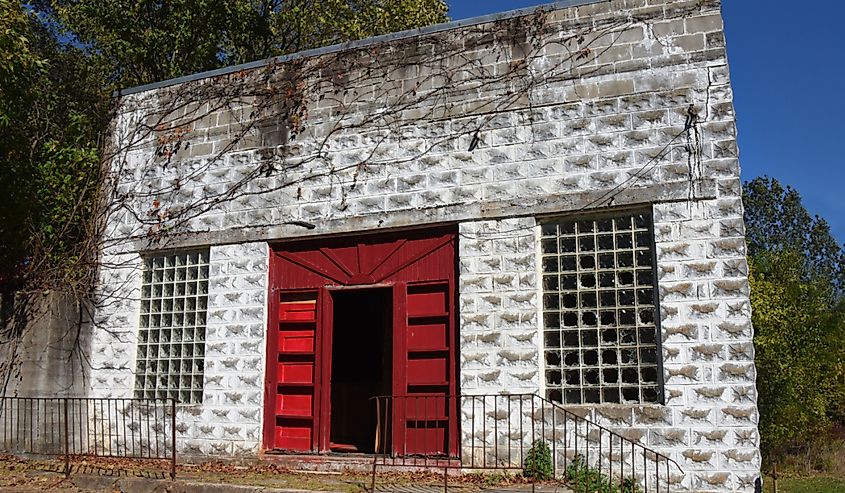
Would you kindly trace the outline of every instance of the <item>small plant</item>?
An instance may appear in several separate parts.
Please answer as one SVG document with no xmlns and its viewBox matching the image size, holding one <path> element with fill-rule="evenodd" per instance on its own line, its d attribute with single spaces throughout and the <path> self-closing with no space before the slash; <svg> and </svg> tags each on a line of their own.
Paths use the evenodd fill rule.
<svg viewBox="0 0 845 493">
<path fill-rule="evenodd" d="M 523 474 L 525 477 L 543 481 L 552 479 L 554 475 L 551 450 L 546 442 L 542 440 L 535 440 L 528 451 L 523 466 Z"/>
<path fill-rule="evenodd" d="M 624 478 L 621 483 L 614 482 L 611 478 L 586 464 L 582 455 L 575 455 L 565 471 L 567 485 L 577 493 L 643 493 L 637 480 L 632 477 Z"/>
<path fill-rule="evenodd" d="M 621 486 L 621 493 L 640 493 L 642 490 L 639 485 L 639 481 L 632 477 L 628 477 L 623 480 Z"/>
</svg>

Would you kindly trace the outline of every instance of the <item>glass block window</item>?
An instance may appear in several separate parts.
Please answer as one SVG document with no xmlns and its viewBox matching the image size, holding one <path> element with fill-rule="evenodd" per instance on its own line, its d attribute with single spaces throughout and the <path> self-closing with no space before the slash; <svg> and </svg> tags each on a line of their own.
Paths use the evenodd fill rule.
<svg viewBox="0 0 845 493">
<path fill-rule="evenodd" d="M 144 261 L 140 323 L 138 339 L 135 396 L 146 398 L 176 398 L 181 403 L 202 403 L 206 316 L 208 298 L 208 250 L 146 257 Z"/>
<path fill-rule="evenodd" d="M 650 212 L 629 213 L 605 217 L 551 221 L 541 224 L 545 377 L 547 398 L 564 404 L 613 403 L 653 403 L 662 401 L 661 367 L 658 335 L 652 218 Z"/>
</svg>

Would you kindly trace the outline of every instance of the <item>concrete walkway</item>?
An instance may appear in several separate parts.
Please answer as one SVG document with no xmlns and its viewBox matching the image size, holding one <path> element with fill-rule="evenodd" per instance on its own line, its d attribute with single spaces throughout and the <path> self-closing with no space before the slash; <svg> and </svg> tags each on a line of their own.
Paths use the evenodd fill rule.
<svg viewBox="0 0 845 493">
<path fill-rule="evenodd" d="M 80 476 L 69 479 L 72 483 L 83 491 L 97 492 L 102 491 L 128 493 L 275 493 L 333 493 L 319 490 L 286 489 L 271 488 L 260 486 L 252 486 L 179 480 L 128 477 L 114 478 L 95 476 Z"/>
<path fill-rule="evenodd" d="M 0 487 L 0 493 L 60 492 L 71 493 L 199 493 L 338 493 L 318 490 L 287 489 L 193 481 L 132 477 L 115 477 L 88 475 L 73 476 L 66 481 L 62 475 L 41 473 L 38 480 L 22 482 L 16 485 L 8 485 Z"/>
</svg>

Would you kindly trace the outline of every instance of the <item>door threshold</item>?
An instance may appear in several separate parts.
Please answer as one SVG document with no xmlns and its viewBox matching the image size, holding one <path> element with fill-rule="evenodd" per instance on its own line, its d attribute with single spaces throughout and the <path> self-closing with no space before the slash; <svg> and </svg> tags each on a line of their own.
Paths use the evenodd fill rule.
<svg viewBox="0 0 845 493">
<path fill-rule="evenodd" d="M 304 451 L 282 450 L 265 450 L 262 454 L 266 456 L 285 457 L 296 457 L 300 456 L 304 458 L 323 458 L 328 457 L 341 459 L 345 457 L 351 458 L 366 458 L 371 459 L 377 455 L 376 453 L 360 452 L 345 452 L 329 450 L 330 451 Z"/>
</svg>

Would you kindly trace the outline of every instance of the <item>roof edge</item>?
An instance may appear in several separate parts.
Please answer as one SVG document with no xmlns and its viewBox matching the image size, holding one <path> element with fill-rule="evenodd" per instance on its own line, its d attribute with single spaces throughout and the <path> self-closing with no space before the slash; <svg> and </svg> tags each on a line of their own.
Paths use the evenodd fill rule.
<svg viewBox="0 0 845 493">
<path fill-rule="evenodd" d="M 184 76 L 118 90 L 113 93 L 114 98 L 163 88 L 179 84 L 257 68 L 272 64 L 277 64 L 305 58 L 367 47 L 381 43 L 431 34 L 513 18 L 530 15 L 540 11 L 556 10 L 603 2 L 608 0 L 558 0 L 556 2 L 491 14 L 414 29 L 366 38 L 359 40 L 301 51 L 293 53 L 197 73 Z"/>
</svg>

